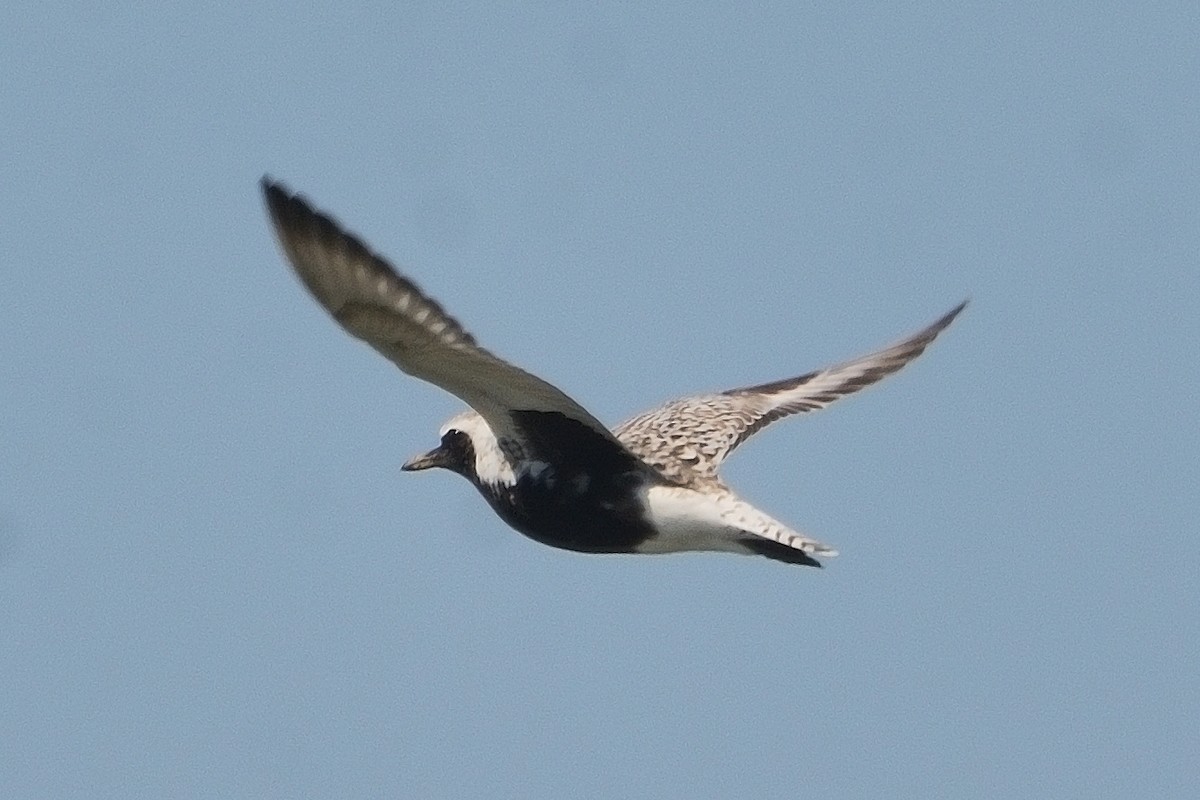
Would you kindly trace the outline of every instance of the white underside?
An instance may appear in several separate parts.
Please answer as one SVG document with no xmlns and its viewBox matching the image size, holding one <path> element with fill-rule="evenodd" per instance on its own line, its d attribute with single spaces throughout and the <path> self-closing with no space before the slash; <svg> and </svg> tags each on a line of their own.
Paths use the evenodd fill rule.
<svg viewBox="0 0 1200 800">
<path fill-rule="evenodd" d="M 704 492 L 681 487 L 655 486 L 645 490 L 644 497 L 650 520 L 659 533 L 636 548 L 643 553 L 666 553 L 686 551 L 720 551 L 742 553 L 754 552 L 739 541 L 749 535 L 762 537 L 813 555 L 831 557 L 838 554 L 832 548 L 791 529 L 745 502 L 731 492 Z"/>
</svg>

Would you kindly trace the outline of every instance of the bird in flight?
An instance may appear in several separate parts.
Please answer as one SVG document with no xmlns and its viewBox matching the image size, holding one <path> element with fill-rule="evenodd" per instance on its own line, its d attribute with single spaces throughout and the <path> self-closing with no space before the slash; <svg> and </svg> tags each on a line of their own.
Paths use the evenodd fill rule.
<svg viewBox="0 0 1200 800">
<path fill-rule="evenodd" d="M 741 443 L 771 422 L 790 415 L 818 410 L 895 372 L 920 355 L 966 306 L 962 303 L 916 334 L 878 352 L 788 379 L 680 399 L 641 414 L 611 430 L 560 389 L 487 351 L 453 318 L 353 234 L 279 184 L 265 177 L 260 185 L 282 251 L 307 289 L 346 331 L 370 345 L 405 372 L 454 394 L 471 408 L 442 425 L 439 446 L 404 463 L 403 470 L 447 469 L 468 479 L 503 520 L 522 534 L 549 546 L 587 553 L 665 553 L 685 551 L 719 551 L 758 555 L 793 564 L 820 566 L 818 558 L 836 556 L 836 550 L 778 521 L 742 499 L 719 478 L 719 466 Z"/>
</svg>

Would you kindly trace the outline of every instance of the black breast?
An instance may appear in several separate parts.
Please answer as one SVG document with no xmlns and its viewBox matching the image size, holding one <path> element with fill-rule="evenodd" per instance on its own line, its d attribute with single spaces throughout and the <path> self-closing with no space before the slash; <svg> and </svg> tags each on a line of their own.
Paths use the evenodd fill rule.
<svg viewBox="0 0 1200 800">
<path fill-rule="evenodd" d="M 657 481 L 657 474 L 626 449 L 588 425 L 555 412 L 514 411 L 513 416 L 525 437 L 522 467 L 518 465 L 517 482 L 511 485 L 478 485 L 497 513 L 516 530 L 542 543 L 559 548 L 592 553 L 630 552 L 653 534 L 640 499 L 640 488 Z"/>
<path fill-rule="evenodd" d="M 630 552 L 653 533 L 638 497 L 638 489 L 643 483 L 642 476 L 634 474 L 598 476 L 581 473 L 566 475 L 548 466 L 523 474 L 515 485 L 480 485 L 480 489 L 499 516 L 518 531 L 539 542 L 555 547 L 583 552 L 602 553 Z"/>
</svg>

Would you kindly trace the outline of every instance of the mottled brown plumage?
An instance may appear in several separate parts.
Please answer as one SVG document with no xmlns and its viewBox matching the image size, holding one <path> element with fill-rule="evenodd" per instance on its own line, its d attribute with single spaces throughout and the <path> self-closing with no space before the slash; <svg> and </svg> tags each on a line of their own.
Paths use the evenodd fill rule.
<svg viewBox="0 0 1200 800">
<path fill-rule="evenodd" d="M 720 392 L 678 399 L 634 417 L 618 426 L 613 432 L 624 445 L 676 483 L 692 486 L 719 482 L 718 471 L 724 460 L 745 440 L 771 422 L 790 415 L 819 410 L 892 374 L 919 356 L 966 306 L 965 301 L 923 330 L 894 345 L 871 354 L 793 378 Z"/>
</svg>

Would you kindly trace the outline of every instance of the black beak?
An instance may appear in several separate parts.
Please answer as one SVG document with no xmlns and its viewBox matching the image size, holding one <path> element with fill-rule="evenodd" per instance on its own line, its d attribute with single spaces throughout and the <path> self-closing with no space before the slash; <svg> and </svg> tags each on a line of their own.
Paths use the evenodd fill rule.
<svg viewBox="0 0 1200 800">
<path fill-rule="evenodd" d="M 453 457 L 445 447 L 440 446 L 424 454 L 413 457 L 400 467 L 405 471 L 418 471 L 438 467 L 449 468 Z"/>
</svg>

